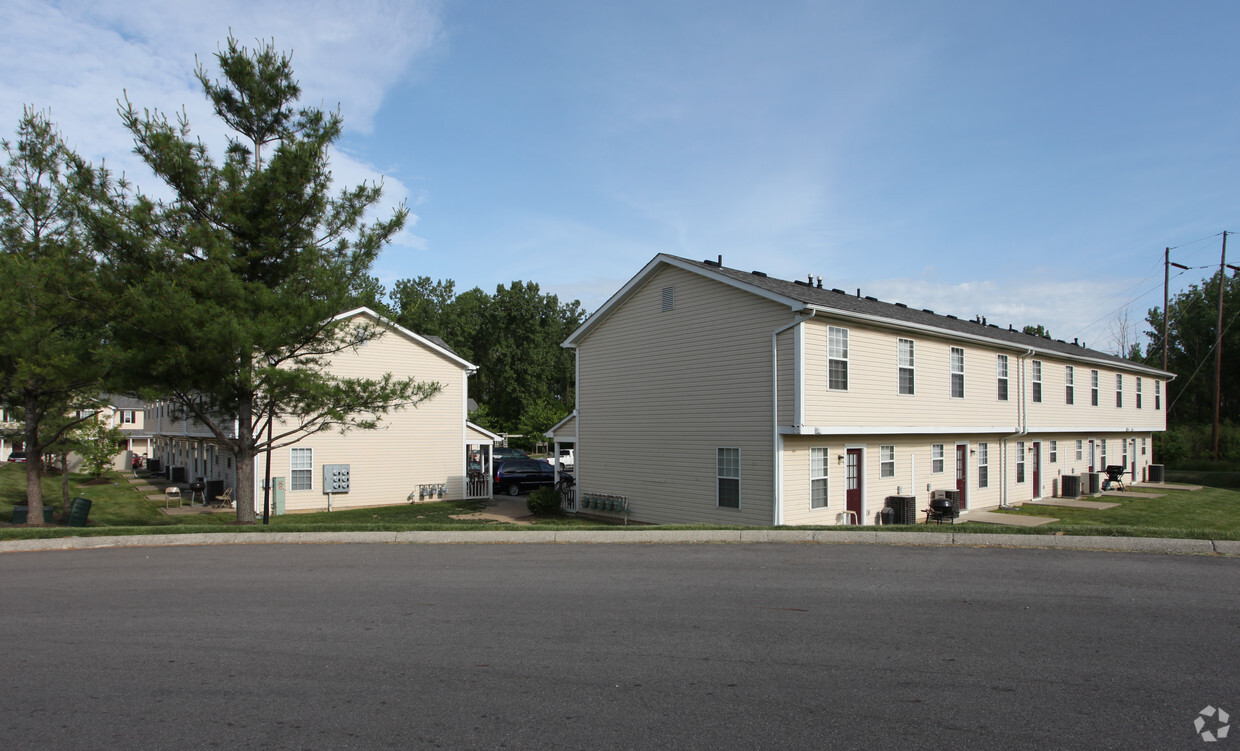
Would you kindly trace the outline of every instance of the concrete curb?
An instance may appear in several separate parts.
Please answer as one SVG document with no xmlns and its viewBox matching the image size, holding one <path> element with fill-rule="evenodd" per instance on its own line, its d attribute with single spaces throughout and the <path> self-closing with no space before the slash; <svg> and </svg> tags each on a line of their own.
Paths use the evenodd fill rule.
<svg viewBox="0 0 1240 751">
<path fill-rule="evenodd" d="M 107 548 L 253 544 L 651 544 L 790 543 L 1034 548 L 1175 554 L 1202 554 L 1240 556 L 1240 541 L 1217 541 L 1188 539 L 1053 535 L 933 533 L 898 533 L 863 530 L 838 531 L 820 530 L 660 530 L 656 528 L 636 528 L 629 530 L 510 530 L 462 531 L 209 533 L 53 538 L 38 540 L 0 541 L 0 553 Z"/>
</svg>

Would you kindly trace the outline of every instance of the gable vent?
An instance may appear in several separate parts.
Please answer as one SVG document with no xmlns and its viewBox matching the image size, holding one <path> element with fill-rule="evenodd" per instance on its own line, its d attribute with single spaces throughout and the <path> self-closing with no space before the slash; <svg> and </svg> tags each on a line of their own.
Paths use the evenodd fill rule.
<svg viewBox="0 0 1240 751">
<path fill-rule="evenodd" d="M 670 286 L 662 288 L 661 301 L 661 307 L 662 311 L 670 311 L 674 309 L 674 286 Z"/>
</svg>

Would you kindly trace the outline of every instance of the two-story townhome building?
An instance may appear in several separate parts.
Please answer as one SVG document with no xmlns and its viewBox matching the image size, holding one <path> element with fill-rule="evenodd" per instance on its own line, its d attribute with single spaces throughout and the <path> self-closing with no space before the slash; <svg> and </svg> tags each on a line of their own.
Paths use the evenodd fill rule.
<svg viewBox="0 0 1240 751">
<path fill-rule="evenodd" d="M 657 523 L 802 524 L 875 523 L 888 495 L 915 495 L 924 507 L 933 489 L 958 490 L 963 509 L 996 507 L 1051 495 L 1062 477 L 1122 464 L 1138 480 L 1151 462 L 1151 434 L 1165 429 L 1165 384 L 1172 374 L 1077 345 L 954 317 L 821 287 L 821 281 L 785 281 L 712 263 L 659 254 L 563 343 L 577 352 L 577 410 L 551 432 L 558 443 L 575 442 L 577 497 L 623 497 L 632 520 Z"/>
<path fill-rule="evenodd" d="M 278 491 L 280 509 L 287 512 L 328 510 L 490 496 L 489 473 L 482 467 L 470 468 L 470 456 L 485 464 L 496 435 L 468 422 L 468 379 L 477 369 L 450 349 L 441 339 L 421 336 L 381 317 L 369 309 L 363 308 L 339 315 L 337 320 L 364 320 L 380 327 L 383 334 L 356 349 L 335 354 L 327 368 L 336 376 L 353 378 L 408 377 L 441 384 L 440 392 L 414 407 L 400 408 L 384 416 L 375 430 L 325 431 L 273 450 L 270 455 L 273 492 Z M 165 467 L 182 468 L 177 474 L 187 481 L 202 479 L 232 487 L 251 478 L 238 478 L 234 457 L 199 422 L 177 418 L 178 411 L 170 404 L 158 402 L 148 406 L 147 425 L 155 435 L 152 454 Z M 257 456 L 254 481 L 256 504 L 261 508 L 267 456 Z M 278 436 L 294 426 L 292 421 L 276 422 L 272 432 Z"/>
</svg>

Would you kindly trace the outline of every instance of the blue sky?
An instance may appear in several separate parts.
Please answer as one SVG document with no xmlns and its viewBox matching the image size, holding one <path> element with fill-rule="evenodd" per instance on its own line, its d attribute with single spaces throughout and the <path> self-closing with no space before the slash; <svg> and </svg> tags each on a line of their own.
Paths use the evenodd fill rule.
<svg viewBox="0 0 1240 751">
<path fill-rule="evenodd" d="M 155 192 L 114 112 L 125 91 L 136 105 L 186 111 L 205 141 L 221 137 L 192 76 L 196 54 L 206 61 L 229 31 L 245 43 L 261 37 L 292 51 L 307 103 L 340 106 L 347 130 L 332 163 L 342 183 L 383 176 L 389 201 L 405 200 L 417 218 L 375 268 L 386 282 L 420 275 L 455 279 L 459 291 L 525 279 L 594 310 L 659 251 L 701 259 L 722 255 L 726 265 L 789 279 L 821 274 L 826 285 L 965 317 L 983 314 L 993 323 L 1043 323 L 1057 337 L 1110 349 L 1116 315 L 1126 309 L 1135 325 L 1161 300 L 1162 249 L 1187 266 L 1218 265 L 1219 231 L 1240 229 L 1234 177 L 1240 164 L 1240 58 L 1234 51 L 1240 5 L 1233 2 L 975 2 L 962 0 L 869 2 L 468 2 L 233 2 L 211 3 L 9 0 L 9 40 L 0 52 L 0 133 L 11 133 L 24 102 L 49 110 L 72 146 Z M 1194 268 L 1173 285 L 1199 280 L 1210 271 Z"/>
</svg>

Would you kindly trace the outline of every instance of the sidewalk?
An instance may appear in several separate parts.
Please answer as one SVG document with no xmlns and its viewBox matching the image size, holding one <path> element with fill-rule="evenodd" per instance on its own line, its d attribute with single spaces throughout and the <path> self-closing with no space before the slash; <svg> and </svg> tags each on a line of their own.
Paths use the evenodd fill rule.
<svg viewBox="0 0 1240 751">
<path fill-rule="evenodd" d="M 366 532 L 229 532 L 174 535 L 144 535 L 97 537 L 70 537 L 36 540 L 0 541 L 0 553 L 123 547 L 248 544 L 522 544 L 668 544 L 739 543 L 862 544 L 924 546 L 1004 547 L 1178 554 L 1219 554 L 1240 557 L 1240 541 L 1057 535 L 1039 535 L 938 532 L 913 533 L 872 530 L 662 530 L 648 526 L 611 530 L 521 530 Z"/>
</svg>

